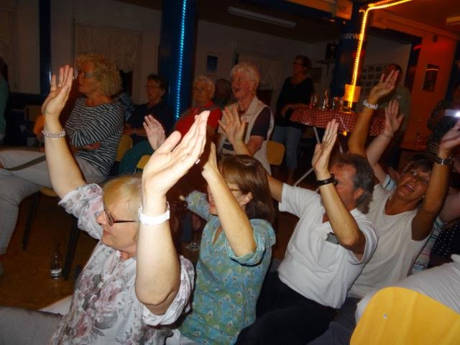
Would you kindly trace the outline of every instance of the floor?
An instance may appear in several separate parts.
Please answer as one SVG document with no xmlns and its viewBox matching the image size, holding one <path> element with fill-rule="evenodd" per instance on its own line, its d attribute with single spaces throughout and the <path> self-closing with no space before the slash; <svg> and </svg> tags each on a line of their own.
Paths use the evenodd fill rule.
<svg viewBox="0 0 460 345">
<path fill-rule="evenodd" d="M 61 207 L 57 206 L 57 199 L 44 196 L 41 196 L 37 215 L 33 223 L 27 250 L 22 250 L 22 241 L 26 218 L 31 204 L 30 198 L 23 201 L 20 208 L 19 220 L 7 253 L 2 260 L 5 272 L 0 278 L 0 305 L 34 309 L 40 309 L 72 293 L 75 280 L 76 271 L 82 268 L 94 248 L 96 241 L 85 234 L 80 236 L 69 280 L 60 279 L 51 279 L 50 274 L 50 264 L 52 255 L 57 245 L 64 257 L 71 226 L 71 216 L 65 213 Z M 280 259 L 284 256 L 286 246 L 297 220 L 294 216 L 283 213 L 279 213 L 277 220 L 277 242 L 273 250 L 273 257 Z M 182 253 L 193 261 L 197 258 L 197 252 L 193 252 L 182 246 Z"/>
</svg>

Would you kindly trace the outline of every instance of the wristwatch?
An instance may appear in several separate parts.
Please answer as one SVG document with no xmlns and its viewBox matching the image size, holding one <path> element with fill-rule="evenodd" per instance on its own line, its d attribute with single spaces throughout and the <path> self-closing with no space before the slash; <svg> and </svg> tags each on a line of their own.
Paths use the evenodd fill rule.
<svg viewBox="0 0 460 345">
<path fill-rule="evenodd" d="M 452 164 L 452 158 L 450 157 L 446 158 L 442 158 L 436 155 L 434 155 L 433 158 L 434 162 L 441 165 L 445 165 L 448 166 Z"/>
<path fill-rule="evenodd" d="M 335 185 L 337 184 L 337 180 L 335 178 L 334 174 L 331 174 L 331 177 L 327 179 L 321 180 L 317 180 L 317 185 L 320 186 L 332 183 Z"/>
</svg>

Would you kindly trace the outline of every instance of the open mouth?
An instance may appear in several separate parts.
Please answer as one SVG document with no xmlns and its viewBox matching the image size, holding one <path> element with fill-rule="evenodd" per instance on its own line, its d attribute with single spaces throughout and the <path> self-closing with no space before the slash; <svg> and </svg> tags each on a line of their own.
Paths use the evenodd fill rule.
<svg viewBox="0 0 460 345">
<path fill-rule="evenodd" d="M 414 192 L 415 190 L 415 189 L 412 185 L 408 184 L 406 184 L 403 186 L 411 192 Z"/>
</svg>

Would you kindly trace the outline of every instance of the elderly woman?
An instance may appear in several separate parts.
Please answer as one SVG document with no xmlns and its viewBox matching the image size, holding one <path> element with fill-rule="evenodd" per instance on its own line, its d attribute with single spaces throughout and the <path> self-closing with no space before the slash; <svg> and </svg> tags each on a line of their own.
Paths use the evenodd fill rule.
<svg viewBox="0 0 460 345">
<path fill-rule="evenodd" d="M 256 93 L 260 79 L 259 73 L 256 67 L 249 63 L 244 62 L 234 66 L 231 71 L 231 76 L 232 90 L 237 103 L 231 105 L 224 110 L 224 112 L 234 112 L 238 114 L 243 122 L 247 122 L 247 127 L 244 139 L 250 154 L 260 161 L 264 168 L 270 173 L 270 166 L 268 162 L 266 147 L 274 125 L 274 121 L 271 109 L 257 98 Z M 234 149 L 226 137 L 223 131 L 220 131 L 221 136 L 219 140 L 219 150 L 223 153 L 234 153 Z"/>
<path fill-rule="evenodd" d="M 208 119 L 207 131 L 210 138 L 214 138 L 216 130 L 218 126 L 218 122 L 221 118 L 222 112 L 219 107 L 214 104 L 212 100 L 215 90 L 214 82 L 209 78 L 203 75 L 199 75 L 194 81 L 193 86 L 193 107 L 189 109 L 180 117 L 175 126 L 176 130 L 180 131 L 182 135 L 186 134 L 193 122 L 195 116 L 204 110 L 210 110 L 210 115 Z"/>
<path fill-rule="evenodd" d="M 108 174 L 114 161 L 123 127 L 123 110 L 121 104 L 112 102 L 112 96 L 119 91 L 121 83 L 117 66 L 100 55 L 88 54 L 77 57 L 78 77 L 78 89 L 84 96 L 76 101 L 75 105 L 63 131 L 55 135 L 60 136 L 67 135 L 70 144 L 75 152 L 75 159 L 85 178 L 89 182 L 102 182 Z M 10 238 L 16 225 L 19 203 L 26 197 L 36 192 L 43 186 L 51 187 L 49 176 L 44 154 L 40 152 L 17 150 L 5 150 L 0 152 L 0 212 L 2 219 L 0 223 L 0 255 L 6 252 Z"/>
<path fill-rule="evenodd" d="M 173 323 L 185 308 L 193 285 L 193 268 L 189 260 L 178 258 L 172 239 L 169 224 L 169 209 L 166 199 L 166 193 L 188 170 L 203 152 L 206 136 L 206 124 L 208 113 L 200 114 L 188 134 L 179 144 L 181 136 L 176 131 L 159 147 L 146 165 L 141 179 L 134 177 L 122 177 L 111 181 L 102 189 L 96 184 L 86 184 L 65 142 L 65 137 L 56 135 L 62 131 L 58 118 L 67 98 L 73 73 L 71 67 L 61 68 L 59 85 L 53 77 L 50 94 L 43 105 L 45 117 L 45 148 L 53 188 L 62 199 L 60 205 L 79 219 L 79 227 L 99 240 L 88 262 L 77 281 L 69 312 L 61 318 L 37 312 L 27 312 L 11 308 L 0 308 L 0 343 L 31 344 L 98 344 L 163 344 L 168 331 L 154 326 Z"/>
</svg>

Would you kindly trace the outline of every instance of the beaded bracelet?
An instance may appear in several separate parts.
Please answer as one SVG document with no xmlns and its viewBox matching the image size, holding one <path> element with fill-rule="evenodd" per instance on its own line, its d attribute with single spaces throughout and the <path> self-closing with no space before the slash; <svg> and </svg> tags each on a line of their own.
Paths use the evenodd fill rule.
<svg viewBox="0 0 460 345">
<path fill-rule="evenodd" d="M 368 108 L 375 110 L 378 109 L 378 104 L 370 104 L 366 99 L 363 101 L 363 105 Z"/>
<path fill-rule="evenodd" d="M 50 132 L 44 129 L 41 133 L 45 136 L 44 137 L 55 139 L 56 138 L 61 138 L 65 136 L 66 134 L 65 130 L 63 129 L 62 131 L 58 132 Z"/>
</svg>

